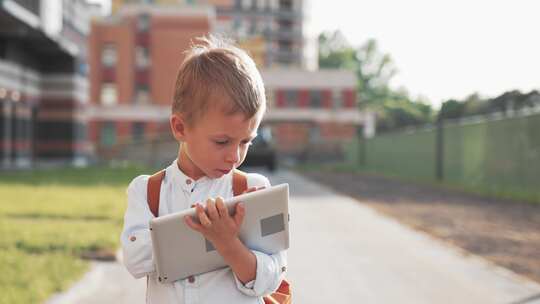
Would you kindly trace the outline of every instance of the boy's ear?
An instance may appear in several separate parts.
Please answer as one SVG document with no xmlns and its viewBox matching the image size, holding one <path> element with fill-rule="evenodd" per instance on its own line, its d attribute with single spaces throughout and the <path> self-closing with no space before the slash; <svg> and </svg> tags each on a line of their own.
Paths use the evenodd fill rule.
<svg viewBox="0 0 540 304">
<path fill-rule="evenodd" d="M 170 125 L 172 133 L 174 137 L 177 141 L 184 141 L 185 136 L 186 124 L 182 116 L 183 115 L 179 113 L 175 113 L 170 116 Z"/>
</svg>

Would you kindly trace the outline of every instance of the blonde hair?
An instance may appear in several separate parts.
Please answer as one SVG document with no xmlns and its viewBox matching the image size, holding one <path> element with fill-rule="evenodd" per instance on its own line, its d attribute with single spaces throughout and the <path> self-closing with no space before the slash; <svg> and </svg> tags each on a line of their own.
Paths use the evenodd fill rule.
<svg viewBox="0 0 540 304">
<path fill-rule="evenodd" d="M 240 112 L 245 114 L 246 118 L 251 118 L 262 109 L 264 112 L 266 99 L 263 82 L 254 62 L 245 52 L 226 41 L 213 36 L 196 38 L 186 53 L 186 57 L 180 67 L 175 85 L 174 99 L 172 106 L 172 113 L 183 113 L 187 124 L 192 125 L 212 106 L 222 106 L 228 115 Z M 219 102 L 218 96 L 227 96 L 226 102 Z"/>
</svg>

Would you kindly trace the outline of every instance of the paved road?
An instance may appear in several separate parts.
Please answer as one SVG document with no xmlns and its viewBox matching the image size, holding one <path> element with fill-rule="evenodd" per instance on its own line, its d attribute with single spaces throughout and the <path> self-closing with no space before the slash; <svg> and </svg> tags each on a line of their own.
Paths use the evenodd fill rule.
<svg viewBox="0 0 540 304">
<path fill-rule="evenodd" d="M 294 303 L 467 303 L 540 304 L 540 285 L 523 278 L 474 256 L 467 256 L 461 251 L 401 225 L 395 221 L 384 217 L 350 198 L 338 194 L 320 185 L 308 181 L 292 173 L 283 171 L 269 177 L 273 184 L 288 182 L 291 187 L 291 247 L 289 251 L 289 278 L 293 285 Z M 118 263 L 96 263 L 93 268 L 76 286 L 66 293 L 52 299 L 48 304 L 75 303 L 144 303 L 144 280 L 135 281 Z"/>
</svg>

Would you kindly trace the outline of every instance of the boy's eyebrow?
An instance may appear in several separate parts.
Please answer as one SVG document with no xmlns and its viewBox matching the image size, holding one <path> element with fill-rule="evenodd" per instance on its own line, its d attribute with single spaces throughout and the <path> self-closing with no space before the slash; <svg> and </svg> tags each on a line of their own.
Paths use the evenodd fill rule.
<svg viewBox="0 0 540 304">
<path fill-rule="evenodd" d="M 229 139 L 234 139 L 234 137 L 229 136 L 226 134 L 217 134 L 213 136 L 218 137 L 223 137 Z M 256 132 L 254 133 L 253 133 L 246 139 L 252 140 L 258 136 L 258 133 Z"/>
</svg>

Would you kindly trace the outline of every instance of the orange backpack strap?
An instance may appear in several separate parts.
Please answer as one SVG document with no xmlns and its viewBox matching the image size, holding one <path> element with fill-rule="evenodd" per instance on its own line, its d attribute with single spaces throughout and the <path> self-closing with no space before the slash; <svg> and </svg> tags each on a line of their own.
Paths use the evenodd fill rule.
<svg viewBox="0 0 540 304">
<path fill-rule="evenodd" d="M 235 169 L 233 173 L 233 190 L 234 196 L 240 195 L 241 194 L 247 190 L 247 174 L 241 170 Z"/>
<path fill-rule="evenodd" d="M 160 194 L 161 184 L 165 176 L 165 169 L 156 173 L 149 177 L 147 185 L 147 198 L 149 207 L 152 213 L 155 217 L 159 217 L 159 212 Z"/>
</svg>

